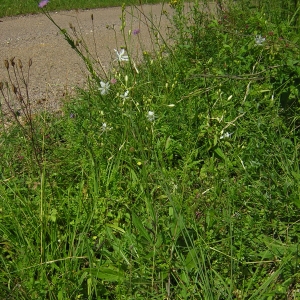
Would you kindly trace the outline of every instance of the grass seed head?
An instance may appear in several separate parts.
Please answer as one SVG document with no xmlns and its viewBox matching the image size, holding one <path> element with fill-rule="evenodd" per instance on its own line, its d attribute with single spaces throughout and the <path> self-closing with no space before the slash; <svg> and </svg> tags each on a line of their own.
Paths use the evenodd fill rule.
<svg viewBox="0 0 300 300">
<path fill-rule="evenodd" d="M 4 64 L 7 70 L 9 69 L 9 63 L 7 59 L 5 61 L 4 59 Z"/>
<path fill-rule="evenodd" d="M 10 62 L 13 68 L 15 66 L 15 62 L 14 61 L 15 57 L 12 57 L 10 60 Z"/>
<path fill-rule="evenodd" d="M 17 89 L 15 85 L 13 84 L 12 83 L 11 88 L 13 93 L 16 94 L 17 94 Z"/>
<path fill-rule="evenodd" d="M 18 59 L 18 66 L 21 70 L 23 67 L 22 63 L 20 59 Z"/>
<path fill-rule="evenodd" d="M 30 68 L 32 64 L 32 59 L 30 58 L 28 64 Z"/>
<path fill-rule="evenodd" d="M 3 85 L 4 86 L 3 82 L 0 82 L 0 91 L 4 90 L 3 89 Z"/>
</svg>

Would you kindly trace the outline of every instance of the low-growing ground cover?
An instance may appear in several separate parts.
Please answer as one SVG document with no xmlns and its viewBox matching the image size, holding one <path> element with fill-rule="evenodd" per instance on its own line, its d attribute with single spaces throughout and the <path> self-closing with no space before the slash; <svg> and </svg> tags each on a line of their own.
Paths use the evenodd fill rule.
<svg viewBox="0 0 300 300">
<path fill-rule="evenodd" d="M 21 97 L 17 84 L 11 90 L 23 105 L 23 120 L 15 115 L 17 125 L 8 129 L 2 126 L 1 144 L 0 269 L 1 298 L 11 299 L 299 299 L 299 251 L 299 116 L 299 45 L 298 6 L 292 9 L 290 2 L 266 1 L 250 6 L 245 1 L 219 6 L 217 15 L 209 15 L 197 1 L 188 13 L 183 13 L 182 2 L 172 1 L 176 13 L 169 43 L 165 43 L 152 22 L 153 53 L 144 52 L 144 63 L 136 65 L 127 49 L 115 49 L 115 67 L 108 73 L 93 61 L 82 46 L 74 42 L 70 33 L 63 31 L 66 39 L 84 60 L 90 72 L 90 90 L 80 91 L 77 97 L 65 105 L 63 117 L 57 118 L 46 112 L 32 119 L 26 95 Z M 133 38 L 139 39 L 139 28 L 132 28 L 131 34 L 124 32 L 125 45 Z M 6 65 L 11 74 L 26 67 L 7 60 Z M 6 84 L 1 84 L 2 97 L 9 102 Z"/>
</svg>

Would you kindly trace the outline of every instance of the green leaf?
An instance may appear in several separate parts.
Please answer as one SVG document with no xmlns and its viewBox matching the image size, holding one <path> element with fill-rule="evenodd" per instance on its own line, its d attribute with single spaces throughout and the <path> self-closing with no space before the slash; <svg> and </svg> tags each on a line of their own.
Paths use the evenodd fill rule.
<svg viewBox="0 0 300 300">
<path fill-rule="evenodd" d="M 169 216 L 172 217 L 174 216 L 174 211 L 173 207 L 169 207 Z"/>
<path fill-rule="evenodd" d="M 124 279 L 124 273 L 112 266 L 108 266 L 110 267 L 102 267 L 95 269 L 91 269 L 92 273 L 96 273 L 94 275 L 98 278 L 103 280 L 104 281 L 112 282 L 117 281 L 123 281 Z"/>
<path fill-rule="evenodd" d="M 61 290 L 58 292 L 57 299 L 59 300 L 63 300 L 63 292 Z"/>
<path fill-rule="evenodd" d="M 152 243 L 152 240 L 142 223 L 141 221 L 135 213 L 132 213 L 132 221 L 134 225 L 140 233 L 142 237 L 146 239 L 148 242 Z"/>
<path fill-rule="evenodd" d="M 185 266 L 190 272 L 193 269 L 197 268 L 197 250 L 194 248 L 189 251 L 185 260 Z"/>
<path fill-rule="evenodd" d="M 114 229 L 114 230 L 119 232 L 120 233 L 125 233 L 124 229 L 123 229 L 119 227 L 115 224 L 106 224 L 107 226 Z"/>
<path fill-rule="evenodd" d="M 168 149 L 169 148 L 172 141 L 172 140 L 169 136 L 166 141 L 165 148 L 166 149 Z"/>
<path fill-rule="evenodd" d="M 226 157 L 222 150 L 220 148 L 216 148 L 214 151 L 217 155 L 225 161 L 226 161 Z"/>
</svg>

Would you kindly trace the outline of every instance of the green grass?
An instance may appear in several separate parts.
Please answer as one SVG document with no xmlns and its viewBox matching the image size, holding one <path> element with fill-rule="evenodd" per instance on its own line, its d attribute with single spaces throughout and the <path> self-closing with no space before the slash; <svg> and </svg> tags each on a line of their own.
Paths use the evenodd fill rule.
<svg viewBox="0 0 300 300">
<path fill-rule="evenodd" d="M 90 89 L 78 91 L 78 95 L 66 104 L 60 117 L 45 112 L 32 118 L 25 106 L 27 98 L 23 97 L 22 119 L 15 114 L 16 125 L 6 128 L 7 116 L 2 115 L 2 134 L 0 138 L 0 222 L 0 298 L 7 299 L 239 299 L 299 299 L 300 279 L 299 242 L 300 222 L 299 121 L 300 63 L 298 10 L 291 7 L 291 2 L 271 0 L 249 8 L 243 0 L 213 16 L 202 13 L 201 5 L 184 14 L 180 2 L 172 2 L 176 11 L 173 30 L 168 43 L 163 42 L 152 25 L 153 53 L 144 52 L 142 64 L 135 66 L 133 60 L 116 62 L 107 75 L 81 45 L 74 45 L 72 31 L 64 32 L 66 39 L 81 55 L 91 73 Z M 128 50 L 131 44 L 139 41 L 139 35 L 123 34 Z M 3 100 L 10 100 L 4 83 L 1 87 Z M 110 82 L 109 90 L 99 90 L 101 82 Z M 10 72 L 18 67 L 8 62 Z M 128 17 L 123 10 L 123 21 Z"/>
<path fill-rule="evenodd" d="M 121 6 L 125 3 L 128 5 L 141 4 L 139 3 L 146 4 L 158 3 L 161 1 L 155 0 L 147 0 L 145 1 L 133 0 L 128 1 L 112 0 L 67 0 L 51 0 L 47 6 L 50 11 L 66 10 L 77 9 L 88 9 L 104 7 Z M 6 0 L 1 0 L 0 7 L 0 17 L 9 16 L 13 16 L 23 14 L 27 14 L 40 13 L 41 9 L 38 6 L 39 1 L 33 0 L 16 0 L 12 1 Z"/>
</svg>

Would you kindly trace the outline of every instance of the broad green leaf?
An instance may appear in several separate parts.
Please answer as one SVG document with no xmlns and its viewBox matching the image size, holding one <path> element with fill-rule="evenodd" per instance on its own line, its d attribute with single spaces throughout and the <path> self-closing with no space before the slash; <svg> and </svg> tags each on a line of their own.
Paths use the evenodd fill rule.
<svg viewBox="0 0 300 300">
<path fill-rule="evenodd" d="M 189 252 L 185 260 L 185 266 L 189 271 L 193 269 L 197 268 L 197 250 L 194 248 L 192 248 Z"/>
<path fill-rule="evenodd" d="M 112 282 L 117 281 L 123 281 L 125 277 L 124 276 L 124 272 L 123 272 L 112 266 L 108 266 L 110 267 L 103 267 L 92 269 L 89 270 L 98 278 L 104 281 Z"/>
<path fill-rule="evenodd" d="M 121 233 L 125 233 L 125 230 L 119 227 L 115 224 L 106 224 L 107 226 L 115 230 L 116 231 L 120 232 Z"/>
<path fill-rule="evenodd" d="M 142 237 L 144 237 L 148 242 L 152 243 L 152 240 L 142 223 L 141 221 L 135 213 L 132 213 L 132 221 L 134 225 L 140 233 Z"/>
<path fill-rule="evenodd" d="M 217 148 L 214 150 L 217 155 L 225 161 L 226 159 L 226 157 L 222 150 L 219 148 Z"/>
<path fill-rule="evenodd" d="M 57 299 L 59 300 L 63 300 L 63 292 L 61 290 L 58 292 Z"/>
</svg>

